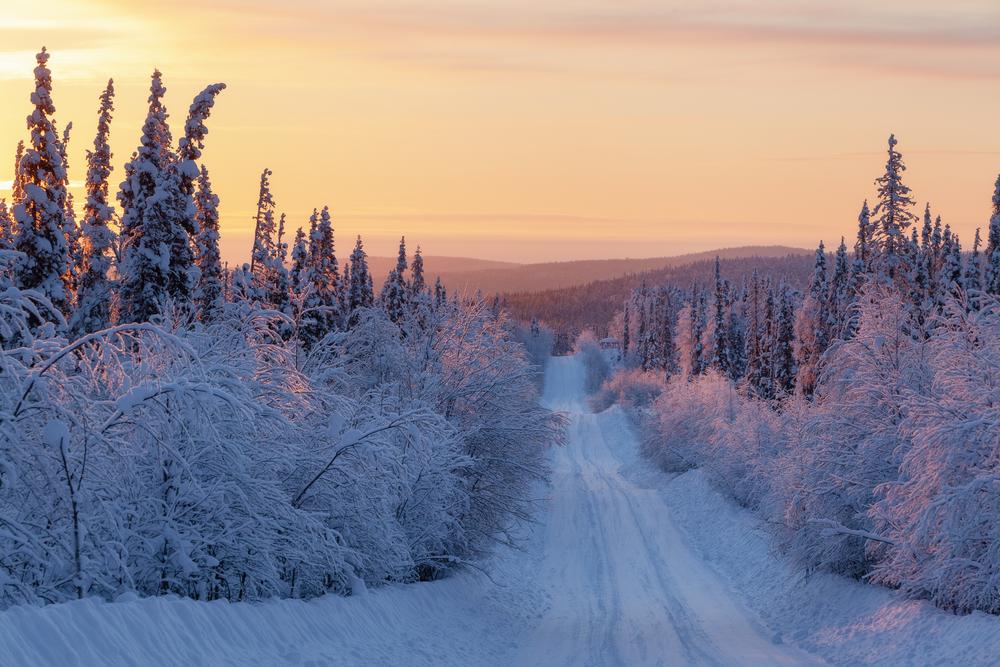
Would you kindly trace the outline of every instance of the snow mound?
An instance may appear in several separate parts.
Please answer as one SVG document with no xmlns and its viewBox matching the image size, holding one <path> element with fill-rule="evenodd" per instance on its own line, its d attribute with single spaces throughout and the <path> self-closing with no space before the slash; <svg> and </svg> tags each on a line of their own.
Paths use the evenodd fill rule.
<svg viewBox="0 0 1000 667">
<path fill-rule="evenodd" d="M 808 574 L 776 553 L 765 523 L 722 496 L 697 469 L 678 476 L 664 486 L 663 494 L 674 511 L 674 520 L 711 565 L 777 633 L 776 639 L 785 638 L 837 665 L 888 664 L 925 665 L 949 664 L 976 665 L 995 665 L 1000 644 L 1000 618 L 979 612 L 959 617 L 921 601 L 908 600 L 897 592 L 824 573 Z"/>
<path fill-rule="evenodd" d="M 257 603 L 202 602 L 173 597 L 123 599 L 109 604 L 95 598 L 41 607 L 19 606 L 0 612 L 0 644 L 3 648 L 3 664 L 24 666 L 41 665 L 374 665 L 466 665 L 503 664 L 512 637 L 522 631 L 527 617 L 510 611 L 531 606 L 509 598 L 510 590 L 492 585 L 481 576 L 468 573 L 437 582 L 386 587 L 351 597 L 330 596 L 309 601 L 279 600 Z"/>
</svg>

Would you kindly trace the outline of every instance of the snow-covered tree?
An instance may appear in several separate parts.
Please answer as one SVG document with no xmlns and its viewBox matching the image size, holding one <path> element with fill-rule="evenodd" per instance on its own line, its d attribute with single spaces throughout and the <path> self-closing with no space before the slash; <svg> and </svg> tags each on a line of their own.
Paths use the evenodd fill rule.
<svg viewBox="0 0 1000 667">
<path fill-rule="evenodd" d="M 305 232 L 300 226 L 296 232 L 292 246 L 291 257 L 291 266 L 289 272 L 292 292 L 296 295 L 302 295 L 307 290 L 309 267 L 309 255 Z"/>
<path fill-rule="evenodd" d="M 251 270 L 262 294 L 271 291 L 271 273 L 277 254 L 275 238 L 276 233 L 275 204 L 270 188 L 269 178 L 272 174 L 271 170 L 265 168 L 261 173 L 256 214 L 253 245 L 251 251 Z"/>
<path fill-rule="evenodd" d="M 16 271 L 18 285 L 21 289 L 36 290 L 65 315 L 73 304 L 65 215 L 67 181 L 61 142 L 51 117 L 55 110 L 51 95 L 52 87 L 51 73 L 47 67 L 49 54 L 44 47 L 36 56 L 37 66 L 34 71 L 35 89 L 31 96 L 34 109 L 26 119 L 31 141 L 18 163 L 19 170 L 15 178 L 23 192 L 23 199 L 15 200 L 13 213 L 17 228 L 14 247 L 21 253 Z"/>
<path fill-rule="evenodd" d="M 324 206 L 321 212 L 312 216 L 309 249 L 310 260 L 307 285 L 302 314 L 301 335 L 307 346 L 313 345 L 341 323 L 340 298 L 341 283 L 338 263 L 335 253 L 332 223 L 328 207 Z"/>
<path fill-rule="evenodd" d="M 811 396 L 818 380 L 820 358 L 826 350 L 830 340 L 828 327 L 829 289 L 827 280 L 826 255 L 822 241 L 817 249 L 814 269 L 810 282 L 809 289 L 803 304 L 797 314 L 795 326 L 795 349 L 798 372 L 796 383 L 797 390 L 803 395 Z"/>
<path fill-rule="evenodd" d="M 408 306 L 410 290 L 405 275 L 408 265 L 404 236 L 400 241 L 396 267 L 389 272 L 379 297 L 389 317 L 393 322 L 398 323 L 403 319 Z"/>
<path fill-rule="evenodd" d="M 202 164 L 197 184 L 197 190 L 194 196 L 198 232 L 195 241 L 195 263 L 199 271 L 198 281 L 194 293 L 194 301 L 199 319 L 205 322 L 212 322 L 220 316 L 224 303 L 224 279 L 219 246 L 219 229 L 218 196 L 213 192 L 207 168 Z"/>
<path fill-rule="evenodd" d="M 712 333 L 712 358 L 711 365 L 724 375 L 729 375 L 731 371 L 728 332 L 728 319 L 727 314 L 728 294 L 721 276 L 720 259 L 716 255 L 715 262 L 715 286 L 713 300 L 713 307 L 714 315 Z"/>
<path fill-rule="evenodd" d="M 116 238 L 111 225 L 114 213 L 109 198 L 109 178 L 112 172 L 112 153 L 108 142 L 113 111 L 114 87 L 111 79 L 100 97 L 97 131 L 94 141 L 94 150 L 87 153 L 86 199 L 82 224 L 82 263 L 78 289 L 78 305 L 71 321 L 72 328 L 76 333 L 87 334 L 106 328 L 111 322 L 112 283 L 109 274 L 112 264 Z"/>
<path fill-rule="evenodd" d="M 23 140 L 19 140 L 15 152 L 13 176 L 11 189 L 12 193 L 11 204 L 15 205 L 23 200 L 25 195 L 24 186 L 24 176 L 21 171 L 20 164 L 25 152 L 25 145 Z"/>
<path fill-rule="evenodd" d="M 374 301 L 372 281 L 367 262 L 367 255 L 364 250 L 362 240 L 359 234 L 356 244 L 350 258 L 350 283 L 348 287 L 351 313 L 360 308 L 370 307 Z"/>
<path fill-rule="evenodd" d="M 989 224 L 987 244 L 985 252 L 985 291 L 989 294 L 996 296 L 1000 295 L 1000 175 L 998 175 L 992 199 L 992 213 Z"/>
<path fill-rule="evenodd" d="M 962 283 L 962 287 L 969 298 L 969 307 L 975 307 L 979 303 L 983 288 L 983 279 L 982 244 L 980 228 L 976 228 L 972 252 L 963 273 Z"/>
<path fill-rule="evenodd" d="M 411 278 L 409 282 L 409 288 L 410 298 L 413 299 L 425 292 L 426 286 L 424 272 L 424 263 L 422 255 L 421 248 L 417 246 L 410 269 L 411 273 Z"/>
<path fill-rule="evenodd" d="M 872 212 L 874 229 L 873 234 L 877 251 L 875 262 L 879 280 L 885 283 L 895 283 L 902 288 L 909 270 L 908 229 L 917 219 L 911 208 L 915 203 L 911 196 L 910 188 L 903 183 L 902 176 L 906 168 L 901 155 L 896 149 L 897 141 L 894 135 L 890 135 L 888 142 L 888 157 L 884 174 L 876 180 L 878 200 Z"/>
</svg>

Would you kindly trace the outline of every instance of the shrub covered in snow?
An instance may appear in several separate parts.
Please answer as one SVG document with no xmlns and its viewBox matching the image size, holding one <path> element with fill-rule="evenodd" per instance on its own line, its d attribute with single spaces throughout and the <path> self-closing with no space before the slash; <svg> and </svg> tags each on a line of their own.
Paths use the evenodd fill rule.
<svg viewBox="0 0 1000 667">
<path fill-rule="evenodd" d="M 625 369 L 614 374 L 604 382 L 600 389 L 591 399 L 591 405 L 597 412 L 608 408 L 615 404 L 619 404 L 628 410 L 642 410 L 650 407 L 658 396 L 665 390 L 667 381 L 663 372 L 659 371 L 643 371 L 639 369 Z"/>
<path fill-rule="evenodd" d="M 350 591 L 357 578 L 370 584 L 432 577 L 480 556 L 530 512 L 529 485 L 541 472 L 543 446 L 556 430 L 550 414 L 538 407 L 529 364 L 498 318 L 478 303 L 441 308 L 404 332 L 379 308 L 360 313 L 357 327 L 331 334 L 305 354 L 281 335 L 289 325 L 284 314 L 232 303 L 213 325 L 193 329 L 168 322 L 123 324 L 72 341 L 34 334 L 24 324 L 39 305 L 9 287 L 3 303 L 5 342 L 0 361 L 0 596 L 2 604 L 57 600 L 94 595 L 112 598 L 126 591 L 236 600 Z"/>
</svg>

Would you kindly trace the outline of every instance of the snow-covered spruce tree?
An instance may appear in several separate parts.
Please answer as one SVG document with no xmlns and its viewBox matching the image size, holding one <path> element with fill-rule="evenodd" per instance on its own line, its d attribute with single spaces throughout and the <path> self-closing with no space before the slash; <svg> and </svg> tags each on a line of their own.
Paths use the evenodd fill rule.
<svg viewBox="0 0 1000 667">
<path fill-rule="evenodd" d="M 143 127 L 139 147 L 125 167 L 126 180 L 121 184 L 118 199 L 122 207 L 122 256 L 119 268 L 120 282 L 120 321 L 146 321 L 159 314 L 169 305 L 182 311 L 190 308 L 197 279 L 192 239 L 197 232 L 197 213 L 193 198 L 196 180 L 200 173 L 195 160 L 200 158 L 207 129 L 204 124 L 211 111 L 215 96 L 225 88 L 224 84 L 211 84 L 195 98 L 191 105 L 177 153 L 172 149 L 172 136 L 167 121 L 168 115 L 162 99 L 166 91 L 160 73 L 157 69 L 152 75 L 148 111 Z"/>
<path fill-rule="evenodd" d="M 434 296 L 434 305 L 435 309 L 443 307 L 447 302 L 447 291 L 440 280 L 440 276 L 437 276 L 435 281 Z"/>
<path fill-rule="evenodd" d="M 712 335 L 712 366 L 725 375 L 731 375 L 730 363 L 731 355 L 728 348 L 728 326 L 727 307 L 729 298 L 721 276 L 720 259 L 716 255 L 715 262 L 715 285 L 713 303 L 714 317 Z"/>
<path fill-rule="evenodd" d="M 808 292 L 802 305 L 797 314 L 795 326 L 795 352 L 798 371 L 796 386 L 799 393 L 807 397 L 812 395 L 818 380 L 820 360 L 830 341 L 828 327 L 829 289 L 827 279 L 825 246 L 821 242 L 816 252 L 816 258 Z"/>
<path fill-rule="evenodd" d="M 19 140 L 15 152 L 13 176 L 11 190 L 12 194 L 11 201 L 12 206 L 23 201 L 25 196 L 24 183 L 25 176 L 21 173 L 20 163 L 25 153 L 25 145 L 23 140 Z"/>
<path fill-rule="evenodd" d="M 288 315 L 292 314 L 291 284 L 287 265 L 288 259 L 288 244 L 285 239 L 286 221 L 286 216 L 283 212 L 279 217 L 276 240 L 276 253 L 273 259 L 273 289 L 268 299 L 275 309 Z M 339 286 L 338 291 L 343 291 Z"/>
<path fill-rule="evenodd" d="M 783 285 L 780 289 L 781 296 L 779 305 L 775 346 L 773 353 L 774 379 L 776 395 L 781 396 L 787 396 L 792 394 L 794 390 L 797 371 L 794 358 L 795 324 L 795 313 L 792 298 L 787 287 Z"/>
<path fill-rule="evenodd" d="M 34 71 L 35 89 L 31 96 L 34 110 L 27 118 L 27 126 L 30 133 L 30 144 L 19 161 L 16 179 L 23 191 L 23 198 L 15 201 L 13 213 L 17 228 L 14 245 L 21 254 L 16 270 L 17 286 L 22 289 L 36 290 L 64 314 L 68 313 L 73 303 L 70 281 L 69 251 L 65 226 L 66 176 L 60 139 L 51 118 L 55 110 L 51 95 L 52 85 L 51 74 L 47 67 L 49 55 L 44 47 L 36 56 L 37 66 Z"/>
<path fill-rule="evenodd" d="M 227 86 L 222 83 L 216 83 L 208 86 L 197 95 L 190 105 L 184 128 L 184 133 L 178 144 L 178 149 L 177 153 L 178 163 L 176 167 L 179 172 L 181 181 L 181 188 L 185 195 L 191 196 L 194 192 L 195 182 L 200 173 L 196 163 L 201 157 L 204 146 L 204 140 L 209 131 L 204 122 L 209 118 L 216 98 Z M 193 218 L 194 213 L 190 208 L 188 212 Z"/>
<path fill-rule="evenodd" d="M 15 225 L 5 199 L 0 199 L 0 250 L 4 250 L 8 251 L 13 250 L 14 245 Z"/>
<path fill-rule="evenodd" d="M 911 208 L 915 203 L 910 194 L 910 188 L 903 183 L 902 175 L 906 168 L 901 155 L 896 149 L 897 141 L 894 135 L 890 135 L 888 142 L 888 157 L 884 174 L 876 180 L 878 200 L 872 212 L 873 220 L 873 238 L 875 242 L 876 252 L 874 259 L 877 278 L 882 282 L 896 284 L 900 289 L 904 289 L 907 275 L 909 270 L 908 229 L 917 219 Z"/>
<path fill-rule="evenodd" d="M 306 291 L 308 282 L 309 262 L 309 256 L 305 233 L 300 226 L 296 232 L 292 246 L 291 255 L 291 265 L 289 273 L 292 293 L 297 296 L 301 295 Z"/>
<path fill-rule="evenodd" d="M 871 272 L 874 252 L 872 234 L 872 224 L 870 220 L 870 212 L 867 200 L 865 200 L 859 213 L 858 218 L 858 228 L 856 240 L 854 248 L 855 270 L 856 273 L 867 274 Z"/>
<path fill-rule="evenodd" d="M 771 371 L 769 361 L 770 349 L 766 348 L 768 327 L 770 323 L 767 319 L 765 297 L 758 272 L 754 270 L 750 284 L 750 289 L 747 296 L 747 320 L 745 346 L 746 370 L 745 376 L 746 390 L 750 396 L 766 399 L 774 398 L 771 384 Z"/>
<path fill-rule="evenodd" d="M 350 283 L 348 287 L 350 308 L 352 316 L 356 309 L 372 307 L 374 300 L 372 281 L 367 262 L 367 255 L 364 250 L 360 234 L 356 239 L 356 244 L 350 258 Z"/>
<path fill-rule="evenodd" d="M 980 228 L 976 228 L 972 252 L 965 267 L 962 279 L 962 287 L 968 298 L 968 307 L 977 308 L 983 291 L 983 265 L 981 248 L 982 244 Z"/>
<path fill-rule="evenodd" d="M 219 197 L 213 193 L 207 168 L 202 164 L 197 184 L 197 190 L 194 196 L 198 232 L 195 239 L 195 263 L 199 271 L 198 280 L 194 293 L 194 301 L 198 317 L 202 322 L 211 323 L 220 316 L 224 303 L 224 280 L 219 245 L 219 215 L 218 211 Z"/>
<path fill-rule="evenodd" d="M 324 207 L 318 215 L 315 211 L 310 221 L 311 229 L 309 244 L 309 256 L 310 260 L 307 284 L 300 324 L 300 336 L 308 348 L 342 324 L 339 293 L 341 288 L 338 262 L 335 253 L 332 223 L 328 207 Z"/>
<path fill-rule="evenodd" d="M 78 334 L 87 334 L 106 328 L 111 322 L 112 283 L 109 274 L 114 255 L 115 235 L 111 225 L 114 213 L 109 198 L 109 178 L 112 172 L 112 153 L 108 140 L 113 112 L 114 87 L 111 79 L 101 95 L 98 113 L 98 122 L 93 151 L 87 151 L 86 199 L 82 224 L 82 263 L 78 289 L 77 308 L 71 320 L 72 330 Z"/>
<path fill-rule="evenodd" d="M 631 294 L 626 299 L 624 304 L 622 318 L 622 359 L 627 360 L 631 351 L 630 328 L 631 324 L 630 317 Z"/>
<path fill-rule="evenodd" d="M 64 206 L 64 213 L 63 226 L 66 238 L 68 274 L 67 278 L 69 291 L 75 298 L 68 315 L 72 316 L 76 309 L 76 299 L 80 274 L 82 266 L 82 246 L 81 231 L 77 218 L 73 194 L 69 190 L 69 174 L 68 147 L 73 126 L 71 121 L 64 127 L 60 144 L 60 150 L 62 157 L 64 180 L 63 186 L 66 192 Z"/>
<path fill-rule="evenodd" d="M 411 278 L 409 282 L 409 293 L 411 300 L 423 294 L 426 290 L 426 285 L 424 273 L 424 263 L 422 255 L 421 248 L 418 246 L 415 252 L 411 268 L 410 266 Z"/>
<path fill-rule="evenodd" d="M 851 282 L 851 264 L 847 252 L 846 240 L 842 237 L 835 256 L 834 268 L 829 287 L 828 328 L 831 338 L 842 338 L 848 329 L 848 321 L 851 315 L 850 310 L 854 299 L 853 286 Z"/>
<path fill-rule="evenodd" d="M 984 283 L 985 290 L 989 295 L 1000 296 L 1000 175 L 998 175 L 992 200 L 992 213 L 989 224 L 987 244 L 985 252 L 985 261 L 986 265 Z"/>
<path fill-rule="evenodd" d="M 148 113 L 142 129 L 140 145 L 125 168 L 126 180 L 122 182 L 117 198 L 122 208 L 121 228 L 122 240 L 122 255 L 119 267 L 120 285 L 119 322 L 146 321 L 160 312 L 171 298 L 185 299 L 191 287 L 189 270 L 190 248 L 188 232 L 183 225 L 186 208 L 177 174 L 170 168 L 176 157 L 171 147 L 172 138 L 167 121 L 168 115 L 162 101 L 165 92 L 160 71 L 156 69 L 151 78 Z"/>
<path fill-rule="evenodd" d="M 396 267 L 390 271 L 383 286 L 380 296 L 380 300 L 390 319 L 398 324 L 403 319 L 408 306 L 409 290 L 405 275 L 408 265 L 404 236 L 400 241 Z"/>
<path fill-rule="evenodd" d="M 270 188 L 269 178 L 272 174 L 271 170 L 266 168 L 261 172 L 255 223 L 254 238 L 251 253 L 251 269 L 259 291 L 262 295 L 271 293 L 273 289 L 273 279 L 272 272 L 277 254 L 276 241 L 275 203 Z"/>
</svg>

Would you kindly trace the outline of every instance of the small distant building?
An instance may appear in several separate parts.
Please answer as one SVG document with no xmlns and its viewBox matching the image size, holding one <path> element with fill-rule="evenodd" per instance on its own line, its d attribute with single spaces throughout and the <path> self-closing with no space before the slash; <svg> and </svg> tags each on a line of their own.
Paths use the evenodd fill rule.
<svg viewBox="0 0 1000 667">
<path fill-rule="evenodd" d="M 602 338 L 599 342 L 601 349 L 606 350 L 610 350 L 621 351 L 621 344 L 619 340 L 613 337 L 608 337 Z"/>
</svg>

